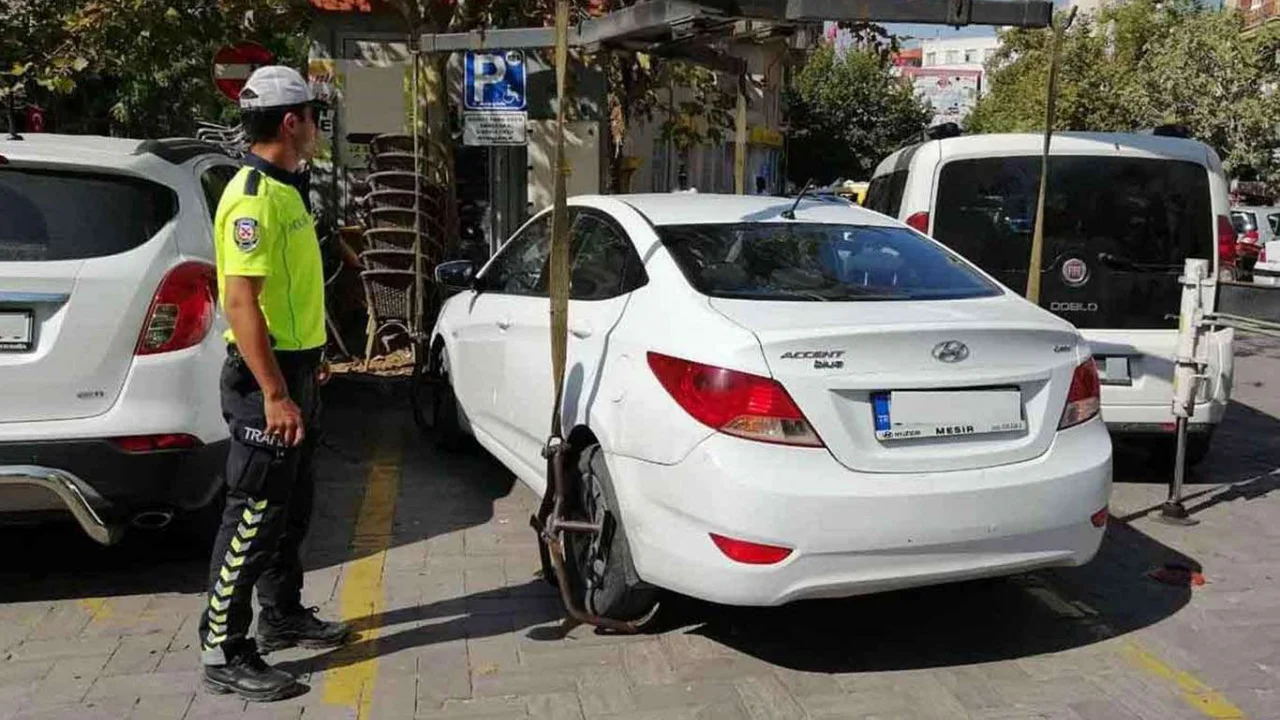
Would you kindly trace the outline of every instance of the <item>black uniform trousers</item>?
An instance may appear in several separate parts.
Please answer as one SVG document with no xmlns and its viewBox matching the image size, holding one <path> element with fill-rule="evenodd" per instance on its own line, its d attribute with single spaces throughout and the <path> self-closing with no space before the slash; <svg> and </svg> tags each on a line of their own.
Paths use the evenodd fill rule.
<svg viewBox="0 0 1280 720">
<path fill-rule="evenodd" d="M 226 469 L 227 503 L 214 544 L 208 583 L 210 588 L 199 626 L 201 657 L 205 665 L 222 665 L 252 646 L 247 634 L 252 618 L 251 596 L 255 585 L 261 607 L 288 613 L 300 609 L 303 570 L 299 549 L 309 527 L 314 497 L 313 457 L 320 413 L 317 373 L 321 350 L 274 353 L 291 397 L 300 409 L 305 423 L 305 440 L 297 447 L 285 447 L 280 439 L 267 435 L 262 390 L 234 346 L 230 346 L 220 381 L 222 411 L 231 435 Z"/>
</svg>

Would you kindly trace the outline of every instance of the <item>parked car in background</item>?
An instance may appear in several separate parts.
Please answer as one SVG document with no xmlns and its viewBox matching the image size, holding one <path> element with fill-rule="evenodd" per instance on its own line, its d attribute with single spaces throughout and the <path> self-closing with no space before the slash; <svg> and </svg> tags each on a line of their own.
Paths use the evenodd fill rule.
<svg viewBox="0 0 1280 720">
<path fill-rule="evenodd" d="M 891 219 L 843 201 L 674 194 L 571 198 L 571 277 L 563 431 L 578 460 L 573 515 L 604 527 L 600 534 L 568 534 L 571 579 L 593 612 L 626 620 L 648 615 L 658 587 L 729 605 L 776 605 L 805 598 L 844 596 L 1085 563 L 1095 555 L 1104 532 L 1111 485 L 1111 442 L 1098 414 L 1099 377 L 1087 343 L 1072 325 L 1021 298 L 942 245 Z M 538 494 L 547 492 L 545 445 L 553 401 L 548 297 L 549 211 L 530 220 L 473 278 L 469 262 L 440 265 L 437 280 L 465 288 L 445 301 L 432 334 L 432 350 L 444 390 L 440 432 L 469 434 Z"/>
<path fill-rule="evenodd" d="M 144 141 L 96 137 L 31 134 L 20 140 L 0 139 L 0 523 L 31 523 L 71 516 L 92 539 L 109 545 L 130 525 L 158 529 L 185 512 L 182 523 L 208 519 L 217 509 L 228 432 L 220 413 L 217 380 L 225 351 L 217 309 L 211 219 L 222 190 L 238 167 L 212 145 L 190 140 Z"/>
<path fill-rule="evenodd" d="M 1187 258 L 1208 258 L 1219 277 L 1235 277 L 1237 242 L 1230 215 L 1227 185 L 1218 156 L 1207 145 L 1190 139 L 1152 134 L 1066 133 L 1053 135 L 1041 273 L 1041 306 L 1078 326 L 1090 343 L 1102 377 L 1102 416 L 1114 434 L 1146 442 L 1165 460 L 1173 456 L 1172 383 L 1181 289 L 1178 280 Z M 940 240 L 1018 292 L 1025 292 L 1040 182 L 1044 136 L 1037 134 L 995 134 L 941 138 L 906 147 L 885 159 L 875 171 L 866 205 Z M 1232 329 L 1215 331 L 1209 339 L 1207 378 L 1196 401 L 1187 456 L 1193 464 L 1204 457 L 1229 402 L 1234 364 Z"/>
<path fill-rule="evenodd" d="M 1280 207 L 1238 206 L 1231 209 L 1231 217 L 1238 236 L 1238 248 L 1242 269 L 1251 274 L 1262 250 L 1271 241 L 1280 238 Z"/>
<path fill-rule="evenodd" d="M 1253 276 L 1253 283 L 1258 284 L 1272 286 L 1280 285 L 1280 240 L 1274 239 L 1266 243 L 1260 252 L 1258 260 L 1254 267 Z"/>
</svg>

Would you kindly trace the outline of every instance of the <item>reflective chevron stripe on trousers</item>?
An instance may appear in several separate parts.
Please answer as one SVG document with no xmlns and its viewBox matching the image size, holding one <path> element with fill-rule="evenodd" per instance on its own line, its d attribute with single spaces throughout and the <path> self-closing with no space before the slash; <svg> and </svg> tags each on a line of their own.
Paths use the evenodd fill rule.
<svg viewBox="0 0 1280 720">
<path fill-rule="evenodd" d="M 315 377 L 319 354 L 276 352 L 276 356 L 293 400 L 299 407 L 306 422 L 306 439 L 299 447 L 285 447 L 267 434 L 262 395 L 248 367 L 231 351 L 221 376 L 222 408 L 231 432 L 226 471 L 227 488 L 226 505 L 210 562 L 208 601 L 201 615 L 198 640 L 203 664 L 220 666 L 252 646 L 247 634 L 252 621 L 252 595 L 256 586 L 260 606 L 286 612 L 300 610 L 303 570 L 299 549 L 308 529 L 314 494 L 312 453 L 318 427 L 319 407 Z"/>
</svg>

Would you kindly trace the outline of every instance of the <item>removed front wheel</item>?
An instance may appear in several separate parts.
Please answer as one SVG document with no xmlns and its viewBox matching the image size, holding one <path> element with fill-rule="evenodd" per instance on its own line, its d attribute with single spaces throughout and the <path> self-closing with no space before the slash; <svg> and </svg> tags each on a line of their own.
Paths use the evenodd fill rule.
<svg viewBox="0 0 1280 720">
<path fill-rule="evenodd" d="M 600 525 L 599 533 L 565 532 L 566 569 L 571 588 L 588 612 L 606 618 L 636 623 L 639 628 L 652 621 L 658 609 L 659 594 L 658 589 L 642 581 L 635 570 L 612 483 L 602 450 L 599 445 L 591 445 L 580 454 L 577 469 L 577 482 L 573 484 L 569 500 L 573 518 Z"/>
</svg>

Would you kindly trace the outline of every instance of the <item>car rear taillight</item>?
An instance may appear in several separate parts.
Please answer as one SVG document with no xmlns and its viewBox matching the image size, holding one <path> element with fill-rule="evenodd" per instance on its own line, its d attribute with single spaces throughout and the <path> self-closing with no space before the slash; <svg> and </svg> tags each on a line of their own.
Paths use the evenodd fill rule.
<svg viewBox="0 0 1280 720">
<path fill-rule="evenodd" d="M 1077 367 L 1074 372 L 1065 407 L 1060 420 L 1059 430 L 1069 428 L 1091 419 L 1100 412 L 1100 380 L 1094 359 L 1090 359 Z"/>
<path fill-rule="evenodd" d="M 822 441 L 783 387 L 773 379 L 707 365 L 651 352 L 647 355 L 649 364 L 659 381 L 677 403 L 696 420 L 727 434 L 758 441 L 809 447 L 823 447 Z"/>
<path fill-rule="evenodd" d="M 1264 243 L 1260 252 L 1258 259 L 1258 263 L 1264 263 L 1268 262 L 1267 255 L 1266 245 Z"/>
<path fill-rule="evenodd" d="M 1258 230 L 1249 230 L 1245 232 L 1243 237 L 1244 241 L 1255 245 L 1259 243 L 1260 237 Z"/>
<path fill-rule="evenodd" d="M 1220 266 L 1231 267 L 1236 264 L 1237 256 L 1236 242 L 1237 238 L 1235 230 L 1228 216 L 1218 215 L 1218 252 Z"/>
<path fill-rule="evenodd" d="M 216 270 L 214 266 L 203 262 L 189 261 L 175 266 L 166 274 L 154 296 L 136 348 L 136 355 L 149 355 L 174 351 L 195 346 L 203 340 L 212 325 L 216 292 Z"/>
<path fill-rule="evenodd" d="M 154 435 L 128 436 L 113 438 L 109 440 L 124 452 L 136 453 L 195 448 L 202 444 L 197 438 L 184 434 L 158 434 Z"/>
<path fill-rule="evenodd" d="M 927 234 L 930 222 L 930 214 L 927 212 L 918 212 L 907 217 L 906 224 L 919 232 Z"/>
<path fill-rule="evenodd" d="M 759 565 L 775 564 L 787 558 L 793 551 L 789 548 L 760 544 L 734 539 L 712 533 L 710 535 L 712 540 L 725 556 L 739 563 Z"/>
</svg>

